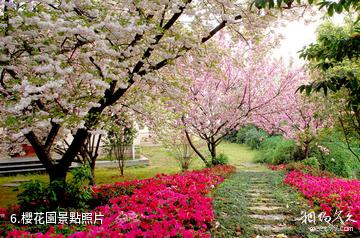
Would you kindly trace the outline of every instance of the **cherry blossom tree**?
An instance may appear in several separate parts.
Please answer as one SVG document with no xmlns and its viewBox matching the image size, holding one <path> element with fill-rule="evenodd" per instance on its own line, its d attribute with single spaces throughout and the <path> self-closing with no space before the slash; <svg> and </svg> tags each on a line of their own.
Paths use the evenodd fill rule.
<svg viewBox="0 0 360 238">
<path fill-rule="evenodd" d="M 13 0 L 3 0 L 2 2 L 0 37 L 0 87 L 1 99 L 0 106 L 1 126 L 11 139 L 26 138 L 33 147 L 39 159 L 44 165 L 52 181 L 59 180 L 65 182 L 67 170 L 89 135 L 95 131 L 105 111 L 125 97 L 130 88 L 134 85 L 157 79 L 157 72 L 187 52 L 209 41 L 218 31 L 231 24 L 235 27 L 240 24 L 244 28 L 250 25 L 257 27 L 267 15 L 263 14 L 257 15 L 250 12 L 244 16 L 239 13 L 247 6 L 234 4 L 229 1 L 196 1 L 186 0 L 152 1 L 75 1 L 39 0 L 35 1 Z M 54 161 L 51 151 L 55 142 L 71 132 L 75 131 L 74 138 L 58 162 Z"/>
<path fill-rule="evenodd" d="M 303 158 L 308 158 L 310 150 L 311 143 L 314 142 L 317 137 L 319 132 L 324 128 L 332 125 L 334 121 L 329 113 L 326 113 L 326 109 L 330 108 L 326 101 L 325 101 L 320 98 L 309 98 L 296 92 L 296 89 L 293 93 L 288 95 L 284 108 L 275 113 L 269 115 L 259 114 L 254 115 L 253 119 L 253 123 L 272 134 L 279 133 L 283 135 L 287 138 L 295 140 L 299 145 L 303 152 Z"/>
<path fill-rule="evenodd" d="M 286 65 L 280 60 L 274 60 L 268 57 L 266 44 L 257 44 L 248 45 L 243 42 L 228 45 L 224 39 L 220 39 L 216 50 L 198 55 L 193 55 L 187 58 L 177 65 L 176 70 L 177 77 L 190 78 L 192 83 L 187 91 L 183 95 L 182 103 L 178 100 L 172 102 L 172 109 L 182 115 L 182 122 L 185 126 L 190 145 L 207 166 L 216 165 L 216 148 L 225 136 L 244 125 L 253 121 L 253 117 L 271 115 L 283 110 L 287 107 L 286 103 L 299 85 L 305 80 L 306 76 L 301 69 L 294 69 Z M 194 134 L 206 142 L 211 158 L 210 163 L 204 154 L 193 145 L 190 134 Z M 232 53 L 221 54 L 222 51 Z"/>
</svg>

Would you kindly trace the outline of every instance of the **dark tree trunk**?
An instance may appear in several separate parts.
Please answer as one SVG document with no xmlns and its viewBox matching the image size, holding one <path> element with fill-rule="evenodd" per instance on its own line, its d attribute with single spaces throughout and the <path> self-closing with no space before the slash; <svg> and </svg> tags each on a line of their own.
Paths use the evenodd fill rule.
<svg viewBox="0 0 360 238">
<path fill-rule="evenodd" d="M 124 176 L 124 158 L 120 160 L 120 165 L 121 163 L 120 168 L 120 172 L 121 176 Z"/>
<path fill-rule="evenodd" d="M 96 159 L 92 159 L 88 162 L 90 162 L 90 168 L 91 174 L 90 185 L 96 185 L 95 171 L 95 167 Z"/>
<path fill-rule="evenodd" d="M 212 163 L 212 165 L 217 165 L 218 163 L 216 157 L 216 144 L 212 142 L 213 143 L 208 144 L 208 149 L 209 147 Z"/>
<path fill-rule="evenodd" d="M 200 158 L 204 163 L 206 167 L 210 167 L 210 164 L 206 159 L 201 153 L 198 149 L 197 151 L 197 149 L 192 142 L 192 141 L 189 134 L 188 134 L 187 130 L 185 130 L 185 134 L 190 146 Z"/>
<path fill-rule="evenodd" d="M 304 159 L 307 159 L 309 157 L 310 149 L 310 142 L 306 142 L 308 141 L 304 142 Z"/>
<path fill-rule="evenodd" d="M 66 207 L 66 177 L 68 169 L 69 168 L 59 165 L 54 165 L 52 169 L 47 171 L 49 175 L 50 181 L 50 185 L 54 190 L 56 194 L 56 200 L 52 201 L 50 201 L 50 205 L 52 209 L 54 209 L 59 206 L 64 207 Z"/>
</svg>

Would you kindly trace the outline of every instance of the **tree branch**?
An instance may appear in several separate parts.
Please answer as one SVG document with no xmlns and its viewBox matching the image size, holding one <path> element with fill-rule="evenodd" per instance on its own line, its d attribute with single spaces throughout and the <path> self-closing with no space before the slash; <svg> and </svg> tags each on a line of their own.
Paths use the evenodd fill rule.
<svg viewBox="0 0 360 238">
<path fill-rule="evenodd" d="M 47 137 L 45 142 L 44 149 L 46 153 L 49 153 L 51 148 L 58 133 L 60 128 L 60 125 L 56 123 L 52 122 L 51 123 L 52 127 Z"/>
<path fill-rule="evenodd" d="M 28 132 L 30 133 L 25 134 L 25 137 L 30 143 L 34 149 L 38 158 L 43 164 L 47 170 L 48 171 L 50 171 L 54 166 L 54 165 L 49 154 L 41 144 L 41 143 L 36 136 L 33 131 Z"/>
</svg>

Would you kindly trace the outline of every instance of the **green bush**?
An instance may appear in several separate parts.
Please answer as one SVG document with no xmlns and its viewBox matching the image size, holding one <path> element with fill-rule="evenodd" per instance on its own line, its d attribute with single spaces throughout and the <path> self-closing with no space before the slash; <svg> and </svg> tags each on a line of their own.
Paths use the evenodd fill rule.
<svg viewBox="0 0 360 238">
<path fill-rule="evenodd" d="M 317 158 L 315 157 L 311 157 L 309 158 L 308 158 L 302 161 L 303 164 L 307 166 L 311 166 L 315 168 L 319 168 L 318 169 L 320 168 L 320 164 Z"/>
<path fill-rule="evenodd" d="M 92 198 L 93 193 L 92 186 L 90 186 L 90 181 L 92 177 L 91 171 L 89 166 L 85 165 L 77 168 L 74 168 L 71 172 L 73 178 L 72 179 L 66 186 L 66 193 L 68 197 L 67 196 L 68 203 L 70 207 L 75 207 L 82 208 L 87 206 L 87 202 Z"/>
<path fill-rule="evenodd" d="M 237 143 L 237 131 L 234 131 L 228 134 L 228 135 L 224 137 L 224 140 L 228 141 L 232 143 Z"/>
<path fill-rule="evenodd" d="M 45 212 L 54 209 L 53 204 L 60 200 L 64 200 L 64 204 L 68 207 L 73 208 L 83 208 L 87 207 L 87 203 L 91 200 L 93 193 L 92 189 L 89 182 L 91 177 L 90 167 L 86 166 L 80 166 L 82 167 L 75 168 L 71 171 L 72 179 L 67 183 L 55 181 L 49 184 L 36 180 L 26 183 L 22 187 L 22 191 L 17 197 L 22 210 L 31 211 L 41 212 Z M 61 189 L 65 190 L 65 197 L 61 198 L 57 197 L 57 193 L 54 191 Z"/>
<path fill-rule="evenodd" d="M 360 164 L 357 160 L 355 156 L 351 153 L 344 142 L 338 141 L 334 141 L 332 142 L 322 142 L 321 145 L 329 150 L 329 154 L 319 153 L 318 154 L 317 158 L 320 164 L 321 168 L 322 168 L 339 176 L 349 178 L 359 178 Z"/>
<path fill-rule="evenodd" d="M 252 148 L 253 149 L 257 149 L 259 148 L 261 143 L 268 137 L 268 134 L 263 130 L 259 129 L 252 125 L 247 125 L 239 130 L 237 134 L 237 143 L 244 144 L 245 144 Z"/>
<path fill-rule="evenodd" d="M 215 164 L 218 165 L 223 165 L 228 164 L 229 158 L 228 160 L 228 156 L 224 155 L 226 154 L 221 153 L 216 157 Z"/>
<path fill-rule="evenodd" d="M 257 157 L 255 159 L 257 162 L 268 163 L 275 165 L 287 163 L 294 161 L 299 153 L 299 149 L 295 142 L 291 140 L 287 140 L 280 136 L 275 136 L 273 137 L 269 137 L 262 142 L 260 146 L 260 153 L 257 153 Z"/>
<path fill-rule="evenodd" d="M 247 135 L 246 135 L 248 131 L 255 129 L 257 128 L 255 126 L 250 124 L 251 125 L 247 125 L 243 127 L 239 130 L 238 131 L 236 135 L 237 139 L 237 141 L 236 142 L 240 144 L 245 144 L 245 140 Z"/>
<path fill-rule="evenodd" d="M 27 209 L 25 210 L 31 211 L 46 212 L 49 207 L 49 196 L 48 185 L 45 183 L 41 181 L 36 180 L 32 180 L 32 181 L 24 183 L 21 188 L 24 190 L 21 193 L 17 195 L 19 205 L 20 205 L 22 209 Z"/>
</svg>

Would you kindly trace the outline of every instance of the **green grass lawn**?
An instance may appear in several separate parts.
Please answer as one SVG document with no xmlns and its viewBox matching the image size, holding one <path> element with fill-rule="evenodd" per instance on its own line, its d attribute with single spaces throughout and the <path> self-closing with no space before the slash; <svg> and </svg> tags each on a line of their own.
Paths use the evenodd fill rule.
<svg viewBox="0 0 360 238">
<path fill-rule="evenodd" d="M 150 160 L 150 165 L 145 167 L 136 167 L 126 168 L 124 177 L 119 176 L 119 170 L 116 168 L 97 168 L 95 173 L 96 175 L 96 180 L 97 184 L 112 183 L 118 181 L 137 179 L 142 179 L 152 177 L 160 173 L 165 173 L 170 174 L 180 172 L 177 162 L 168 154 L 164 148 L 160 147 L 142 147 L 140 150 L 142 154 Z M 252 164 L 253 158 L 256 152 L 249 150 L 246 146 L 223 142 L 225 143 L 219 144 L 218 153 L 225 153 L 229 158 L 229 163 L 235 166 L 239 169 L 247 168 L 249 167 L 261 170 L 264 167 Z M 1 186 L 4 184 L 9 183 L 14 180 L 27 179 L 31 180 L 36 179 L 41 181 L 48 182 L 48 176 L 44 173 L 40 174 L 36 174 L 32 174 L 20 175 L 4 177 L 0 177 L 0 207 L 4 207 L 8 205 L 16 203 L 16 196 L 19 192 L 19 189 L 15 189 Z M 196 159 L 189 169 L 199 169 L 203 167 L 203 163 L 200 159 Z M 67 179 L 71 179 L 69 175 Z"/>
</svg>

